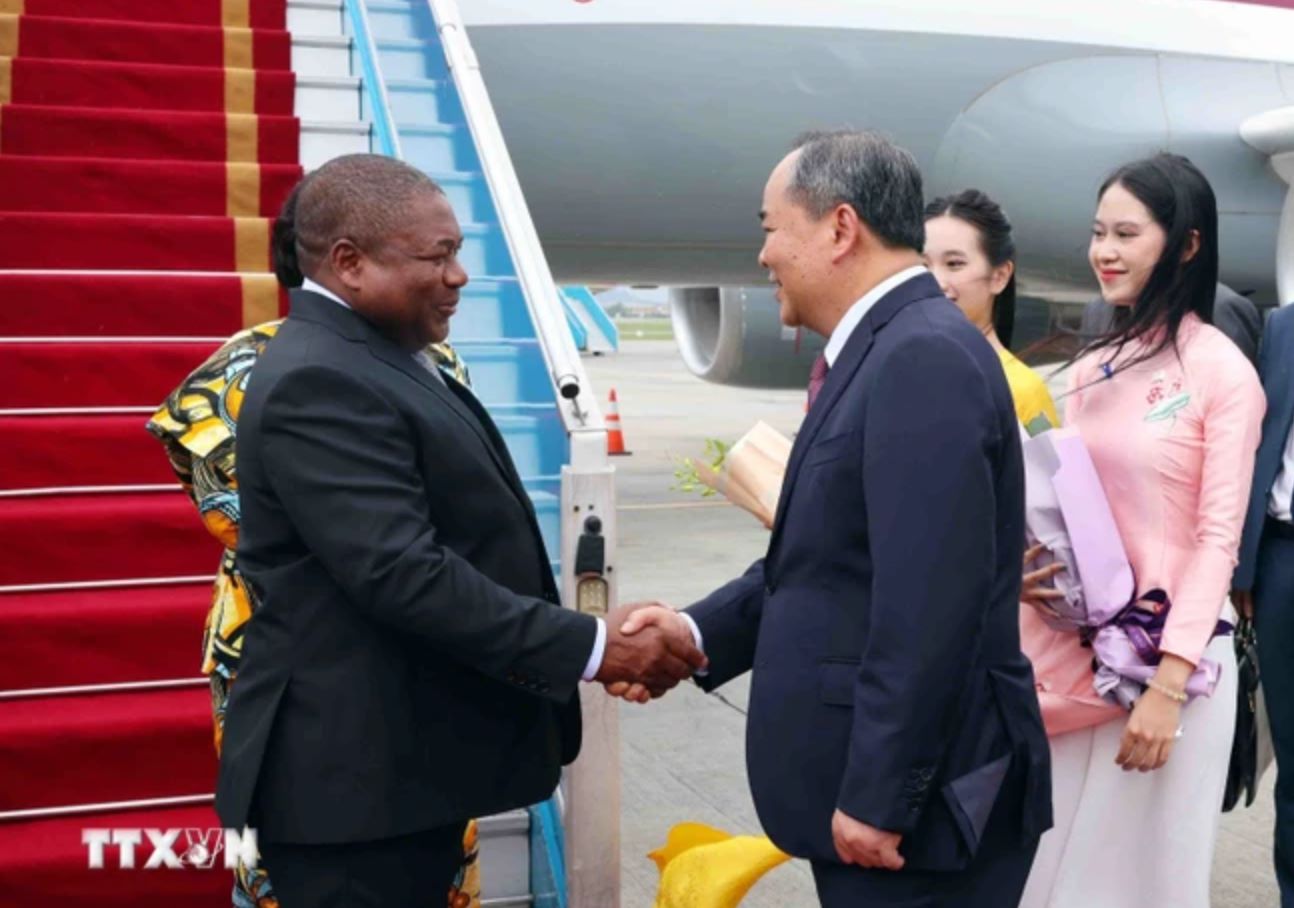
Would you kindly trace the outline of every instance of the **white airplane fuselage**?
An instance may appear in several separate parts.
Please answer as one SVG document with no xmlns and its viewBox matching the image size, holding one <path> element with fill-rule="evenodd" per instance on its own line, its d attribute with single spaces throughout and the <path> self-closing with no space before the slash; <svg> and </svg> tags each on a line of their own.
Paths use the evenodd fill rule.
<svg viewBox="0 0 1294 908">
<path fill-rule="evenodd" d="M 462 11 L 550 263 L 560 281 L 736 285 L 761 284 L 757 211 L 766 174 L 803 130 L 847 127 L 880 129 L 917 155 L 930 196 L 975 185 L 1001 202 L 1014 224 L 1022 275 L 1093 288 L 1085 251 L 1100 180 L 1121 163 L 1162 149 L 1188 155 L 1205 171 L 1219 196 L 1223 279 L 1272 303 L 1278 220 L 1287 190 L 1264 156 L 1241 140 L 1239 125 L 1250 116 L 1294 103 L 1294 0 L 979 0 L 516 0 L 464 0 Z"/>
</svg>

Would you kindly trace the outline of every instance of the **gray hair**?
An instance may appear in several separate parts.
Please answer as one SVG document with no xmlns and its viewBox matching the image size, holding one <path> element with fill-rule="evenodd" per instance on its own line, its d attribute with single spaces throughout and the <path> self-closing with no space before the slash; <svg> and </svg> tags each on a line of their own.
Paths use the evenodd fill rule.
<svg viewBox="0 0 1294 908">
<path fill-rule="evenodd" d="M 795 146 L 800 152 L 788 193 L 815 218 L 821 218 L 838 205 L 848 204 L 867 227 L 889 246 L 922 251 L 924 244 L 923 186 L 919 169 L 913 156 L 881 134 L 869 131 L 808 132 L 796 140 Z"/>
<path fill-rule="evenodd" d="M 338 239 L 346 238 L 366 252 L 376 251 L 393 234 L 407 224 L 410 204 L 423 193 L 443 195 L 441 187 L 419 170 L 399 160 L 375 154 L 354 154 L 335 158 L 309 174 L 301 183 L 295 201 L 295 248 L 301 268 L 307 275 L 314 273 Z"/>
</svg>

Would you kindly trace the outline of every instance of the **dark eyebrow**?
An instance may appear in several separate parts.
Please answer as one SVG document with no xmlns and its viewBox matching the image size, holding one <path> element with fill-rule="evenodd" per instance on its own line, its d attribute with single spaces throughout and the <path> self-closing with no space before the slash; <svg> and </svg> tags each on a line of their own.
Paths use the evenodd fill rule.
<svg viewBox="0 0 1294 908">
<path fill-rule="evenodd" d="M 1134 221 L 1122 220 L 1124 221 L 1118 221 L 1109 226 L 1113 228 L 1128 227 L 1139 229 L 1145 228 L 1146 224 Z M 1106 226 L 1098 219 L 1094 219 L 1093 226 L 1097 226 L 1102 227 Z"/>
</svg>

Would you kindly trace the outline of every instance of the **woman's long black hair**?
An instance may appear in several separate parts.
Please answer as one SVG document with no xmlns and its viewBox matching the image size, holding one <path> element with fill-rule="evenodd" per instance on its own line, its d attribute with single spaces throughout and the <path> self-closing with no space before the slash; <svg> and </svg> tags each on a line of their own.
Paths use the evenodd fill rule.
<svg viewBox="0 0 1294 908">
<path fill-rule="evenodd" d="M 1010 223 L 999 205 L 982 191 L 971 188 L 954 195 L 937 198 L 925 207 L 925 220 L 946 215 L 962 220 L 976 229 L 983 250 L 991 265 L 995 268 L 1007 262 L 1014 262 L 1016 252 Z M 992 315 L 993 326 L 999 340 L 1007 349 L 1012 345 L 1015 319 L 1016 281 L 1014 271 L 1004 289 L 994 297 Z"/>
<path fill-rule="evenodd" d="M 1176 345 L 1182 323 L 1191 312 L 1207 323 L 1212 323 L 1219 264 L 1217 200 L 1207 179 L 1190 160 L 1180 155 L 1162 153 L 1121 166 L 1104 181 L 1098 194 L 1098 200 L 1114 185 L 1122 186 L 1148 209 L 1156 223 L 1166 232 L 1165 247 L 1132 307 L 1117 307 L 1111 330 L 1088 345 L 1080 355 L 1101 350 L 1111 351 L 1107 361 L 1115 361 L 1128 344 L 1163 333 L 1149 348 L 1128 362 L 1117 364 L 1120 370 L 1145 361 Z M 1198 251 L 1184 262 L 1194 235 L 1198 236 Z"/>
</svg>

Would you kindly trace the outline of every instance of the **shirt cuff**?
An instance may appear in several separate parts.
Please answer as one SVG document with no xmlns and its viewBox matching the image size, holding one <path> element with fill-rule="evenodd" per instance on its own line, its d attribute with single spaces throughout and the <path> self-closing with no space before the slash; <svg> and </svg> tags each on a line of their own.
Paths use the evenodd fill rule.
<svg viewBox="0 0 1294 908">
<path fill-rule="evenodd" d="M 602 665 L 606 647 L 607 633 L 605 621 L 598 617 L 596 635 L 591 654 L 581 679 L 587 681 L 593 681 Z"/>
<path fill-rule="evenodd" d="M 686 622 L 694 639 L 697 649 L 704 653 L 703 637 L 698 625 L 692 617 L 685 612 L 677 612 Z M 703 677 L 708 674 L 708 669 L 699 669 L 693 672 L 695 676 Z"/>
</svg>

